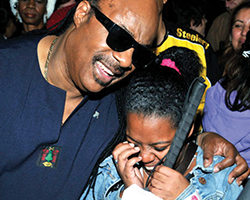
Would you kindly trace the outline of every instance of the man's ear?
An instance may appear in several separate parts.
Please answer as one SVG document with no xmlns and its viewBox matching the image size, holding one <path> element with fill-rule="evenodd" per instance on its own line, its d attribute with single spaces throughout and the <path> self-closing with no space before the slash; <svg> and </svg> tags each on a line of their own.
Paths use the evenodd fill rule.
<svg viewBox="0 0 250 200">
<path fill-rule="evenodd" d="M 86 21 L 88 19 L 88 15 L 91 9 L 91 7 L 88 1 L 84 0 L 80 2 L 77 7 L 74 15 L 74 22 L 77 28 L 78 27 L 80 26 L 82 22 Z"/>
</svg>

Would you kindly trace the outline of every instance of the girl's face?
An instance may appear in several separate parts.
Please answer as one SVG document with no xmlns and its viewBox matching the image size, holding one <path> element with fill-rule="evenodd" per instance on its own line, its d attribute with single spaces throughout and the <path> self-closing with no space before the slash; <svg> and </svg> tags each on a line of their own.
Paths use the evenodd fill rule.
<svg viewBox="0 0 250 200">
<path fill-rule="evenodd" d="M 244 43 L 245 43 L 247 31 L 248 33 L 250 26 L 250 8 L 245 8 L 241 10 L 240 10 L 237 15 L 236 14 L 235 20 L 232 27 L 232 45 L 234 49 L 236 51 L 241 49 L 241 45 Z"/>
<path fill-rule="evenodd" d="M 168 152 L 175 134 L 176 130 L 167 118 L 161 118 L 152 116 L 148 117 L 144 117 L 143 115 L 138 115 L 133 113 L 129 113 L 127 117 L 127 139 L 129 143 L 133 143 L 140 148 L 140 154 L 139 154 L 142 158 L 142 163 L 144 164 L 146 171 L 151 171 L 154 167 Z"/>
</svg>

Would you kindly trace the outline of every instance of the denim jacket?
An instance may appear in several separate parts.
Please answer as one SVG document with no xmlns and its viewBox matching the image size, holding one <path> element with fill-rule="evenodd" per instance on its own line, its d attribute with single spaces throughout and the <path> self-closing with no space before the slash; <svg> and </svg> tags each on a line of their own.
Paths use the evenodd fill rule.
<svg viewBox="0 0 250 200">
<path fill-rule="evenodd" d="M 229 174 L 235 166 L 230 167 L 216 173 L 213 173 L 213 169 L 215 164 L 223 160 L 224 158 L 220 156 L 214 156 L 213 163 L 207 168 L 203 168 L 203 153 L 202 149 L 198 146 L 197 153 L 196 165 L 191 172 L 194 176 L 190 180 L 190 185 L 178 196 L 176 200 L 184 200 L 196 191 L 198 192 L 202 200 L 236 200 L 238 196 L 242 190 L 242 186 L 239 187 L 235 181 L 230 185 L 228 182 L 228 176 Z M 119 196 L 120 192 L 124 187 L 118 174 L 115 166 L 113 162 L 112 156 L 108 156 L 100 165 L 96 182 L 94 189 L 94 195 L 96 200 L 117 200 L 121 199 Z M 92 187 L 86 199 L 91 200 L 93 199 L 93 190 Z M 83 198 L 86 194 L 86 190 L 82 196 L 80 200 L 83 200 Z"/>
<path fill-rule="evenodd" d="M 214 174 L 213 169 L 215 165 L 224 159 L 223 157 L 219 156 L 214 156 L 212 164 L 208 168 L 203 167 L 203 153 L 202 149 L 198 146 L 197 152 L 198 152 L 196 160 L 196 164 L 191 173 L 195 176 L 190 179 L 190 185 L 180 194 L 176 200 L 182 200 L 186 198 L 196 191 L 198 192 L 202 200 L 236 200 L 243 188 L 243 187 L 237 185 L 236 180 L 231 184 L 228 183 L 228 177 L 230 173 L 237 165 L 234 165 Z"/>
<path fill-rule="evenodd" d="M 94 197 L 96 198 L 93 198 L 93 188 L 91 188 L 87 196 L 86 200 L 120 200 L 121 198 L 119 197 L 120 193 L 120 191 L 124 188 L 123 183 L 120 177 L 117 172 L 115 164 L 114 164 L 112 155 L 108 157 L 100 164 L 98 171 L 98 174 L 94 188 Z M 84 192 L 80 199 L 81 200 L 83 200 L 87 192 L 88 188 L 84 191 Z"/>
</svg>

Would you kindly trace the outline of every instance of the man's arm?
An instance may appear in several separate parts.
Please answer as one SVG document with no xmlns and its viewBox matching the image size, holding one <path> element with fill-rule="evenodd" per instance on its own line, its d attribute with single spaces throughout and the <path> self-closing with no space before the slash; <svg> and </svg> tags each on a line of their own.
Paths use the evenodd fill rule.
<svg viewBox="0 0 250 200">
<path fill-rule="evenodd" d="M 236 177 L 238 185 L 241 185 L 242 181 L 246 179 L 250 173 L 250 171 L 246 162 L 243 157 L 241 157 L 234 145 L 229 142 L 221 136 L 215 133 L 211 132 L 206 132 L 198 135 L 197 140 L 199 146 L 203 149 L 204 153 L 203 157 L 204 161 L 204 166 L 207 167 L 212 163 L 214 154 L 215 155 L 220 155 L 225 157 L 225 159 L 219 163 L 215 165 L 214 170 L 214 172 L 217 172 L 232 165 L 236 163 L 237 167 L 235 167 L 233 171 L 229 174 L 228 181 L 231 184 Z"/>
</svg>

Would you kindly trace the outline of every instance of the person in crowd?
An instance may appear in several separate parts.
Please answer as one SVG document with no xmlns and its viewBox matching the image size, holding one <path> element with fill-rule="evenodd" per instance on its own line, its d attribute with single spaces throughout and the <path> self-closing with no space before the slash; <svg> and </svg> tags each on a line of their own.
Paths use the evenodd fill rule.
<svg viewBox="0 0 250 200">
<path fill-rule="evenodd" d="M 55 10 L 56 10 L 66 7 L 70 5 L 72 5 L 76 4 L 76 2 L 80 1 L 78 0 L 57 0 L 55 6 Z"/>
<path fill-rule="evenodd" d="M 97 168 L 119 139 L 118 132 L 124 128 L 123 111 L 123 95 L 119 92 L 124 84 L 122 80 L 137 68 L 147 66 L 154 61 L 155 57 L 150 48 L 157 34 L 161 16 L 162 5 L 161 1 L 143 0 L 81 0 L 57 28 L 46 35 L 30 35 L 15 39 L 6 41 L 4 45 L 0 45 L 0 78 L 1 82 L 0 97 L 0 109 L 1 113 L 0 132 L 1 143 L 0 148 L 1 155 L 0 174 L 0 195 L 1 199 L 58 199 L 79 199 L 90 176 L 95 173 Z M 211 133 L 206 133 L 198 135 L 198 144 L 204 149 L 204 160 L 205 166 L 211 165 L 213 154 L 219 154 L 227 157 L 215 166 L 215 171 L 221 170 L 236 163 L 237 167 L 229 174 L 229 180 L 238 177 L 237 182 L 244 180 L 248 175 L 246 163 L 233 146 L 219 135 Z M 137 26 L 133 25 L 137 22 Z"/>
<path fill-rule="evenodd" d="M 203 36 L 204 37 L 205 37 L 205 33 L 206 25 L 207 21 L 205 16 L 206 12 L 206 1 L 204 0 L 199 1 L 193 0 L 186 1 L 180 0 L 173 0 L 172 2 L 173 10 L 175 11 L 177 18 L 175 22 L 182 27 L 189 28 L 197 32 Z"/>
<path fill-rule="evenodd" d="M 13 18 L 11 18 L 7 17 L 4 21 L 4 19 L 0 19 L 2 20 L 0 23 L 1 23 L 0 25 L 2 26 L 1 29 L 1 35 L 4 39 L 8 39 L 13 37 L 17 31 L 17 26 L 15 24 L 15 20 L 14 22 Z"/>
<path fill-rule="evenodd" d="M 47 28 L 45 26 L 48 19 L 51 15 L 53 13 L 56 1 L 57 0 L 10 0 L 10 6 L 13 13 L 16 18 L 23 26 L 23 30 L 22 34 L 25 34 L 31 31 L 36 30 L 43 29 Z"/>
<path fill-rule="evenodd" d="M 207 70 L 207 76 L 211 84 L 214 85 L 222 76 L 223 70 L 220 66 L 217 61 L 216 55 L 211 47 L 210 43 L 209 42 L 205 37 L 206 24 L 207 22 L 206 18 L 207 6 L 208 2 L 205 0 L 191 0 L 187 1 L 181 0 L 173 0 L 172 2 L 173 6 L 173 10 L 174 10 L 177 16 L 177 20 L 176 23 L 181 27 L 186 29 L 187 30 L 191 29 L 195 31 L 193 34 L 195 34 L 200 33 L 199 37 L 204 41 L 199 43 L 207 44 L 209 47 L 206 52 Z M 190 39 L 193 40 L 194 42 L 194 39 Z"/>
<path fill-rule="evenodd" d="M 230 33 L 229 35 L 230 41 L 226 44 L 224 49 L 220 56 L 218 57 L 218 61 L 221 66 L 225 72 L 225 70 L 226 64 L 229 58 L 230 58 L 235 55 L 236 52 L 240 50 L 242 45 L 245 41 L 246 39 L 246 35 L 249 29 L 250 23 L 247 21 L 250 19 L 249 14 L 249 6 L 250 2 L 245 2 L 236 8 L 232 15 Z"/>
<path fill-rule="evenodd" d="M 6 39 L 12 36 L 15 31 L 16 31 L 16 27 L 13 22 L 12 18 L 8 15 L 8 12 L 6 8 L 2 7 L 0 7 L 0 40 L 2 39 Z"/>
<path fill-rule="evenodd" d="M 210 27 L 206 37 L 207 39 L 210 43 L 212 47 L 215 52 L 220 52 L 228 42 L 229 40 L 230 29 L 231 21 L 231 15 L 233 11 L 237 6 L 246 1 L 250 1 L 248 0 L 224 0 L 225 2 L 226 11 L 217 17 L 215 19 Z"/>
<path fill-rule="evenodd" d="M 181 0 L 174 0 L 170 2 L 163 1 L 163 5 L 173 7 L 176 14 L 179 13 L 177 18 L 178 20 L 174 22 L 172 21 L 168 21 L 168 18 L 162 18 L 159 28 L 155 46 L 154 51 L 157 55 L 161 52 L 173 46 L 184 47 L 188 48 L 192 50 L 196 51 L 204 67 L 199 76 L 203 77 L 208 88 L 221 78 L 223 70 L 221 70 L 218 64 L 216 56 L 208 41 L 200 34 L 196 31 L 190 28 L 191 26 L 200 27 L 206 22 L 204 18 L 206 11 L 205 7 L 206 3 L 205 1 L 196 0 L 188 1 L 188 2 Z M 205 92 L 198 108 L 195 123 L 195 128 L 201 132 L 201 117 L 203 112 L 205 100 Z"/>
<path fill-rule="evenodd" d="M 246 160 L 250 168 L 250 130 L 249 126 L 250 114 L 250 82 L 249 84 L 250 76 L 249 55 L 250 49 L 250 34 L 249 29 L 250 3 L 246 3 L 239 6 L 236 10 L 235 17 L 232 28 L 232 46 L 234 53 L 231 57 L 228 57 L 228 61 L 226 63 L 224 77 L 213 87 L 208 90 L 206 98 L 203 120 L 202 119 L 204 131 L 215 131 L 219 133 L 236 147 L 240 153 Z"/>
<path fill-rule="evenodd" d="M 219 71 L 218 73 L 218 68 L 217 59 L 210 45 L 204 37 L 196 31 L 190 28 L 192 22 L 194 21 L 196 26 L 200 26 L 204 22 L 205 24 L 204 18 L 205 12 L 204 5 L 203 1 L 194 0 L 192 4 L 185 6 L 185 10 L 179 11 L 183 8 L 182 4 L 186 5 L 185 1 L 179 1 L 175 2 L 175 6 L 172 7 L 177 10 L 174 12 L 179 12 L 179 18 L 183 19 L 188 17 L 189 21 L 185 20 L 185 22 L 179 22 L 183 25 L 179 25 L 177 20 L 175 23 L 167 21 L 164 17 L 158 29 L 158 34 L 154 51 L 157 55 L 161 52 L 173 46 L 186 47 L 192 50 L 196 51 L 204 67 L 200 75 L 205 79 L 205 83 L 208 88 L 217 81 L 221 76 Z M 198 109 L 197 116 L 197 120 L 203 111 L 205 99 L 205 93 Z M 162 2 L 167 5 L 167 0 Z M 174 6 L 174 1 L 172 3 Z M 186 14 L 184 17 L 184 13 Z"/>
<path fill-rule="evenodd" d="M 104 160 L 100 165 L 94 186 L 88 188 L 82 196 L 81 200 L 86 199 L 93 199 L 97 200 L 106 199 L 120 199 L 123 195 L 123 190 L 136 183 L 141 188 L 148 187 L 149 191 L 163 199 L 186 199 L 191 196 L 189 199 L 236 199 L 242 189 L 235 181 L 231 184 L 228 183 L 227 178 L 232 168 L 228 168 L 218 173 L 213 173 L 213 166 L 224 158 L 217 155 L 209 168 L 203 168 L 203 153 L 201 149 L 189 139 L 184 140 L 184 147 L 174 168 L 174 169 L 161 165 L 169 150 L 176 131 L 182 117 L 185 99 L 189 86 L 198 75 L 202 67 L 195 52 L 186 48 L 180 47 L 171 47 L 160 54 L 158 64 L 136 71 L 127 86 L 125 94 L 125 109 L 127 125 L 125 142 L 118 144 L 111 155 Z M 193 128 L 191 128 L 188 138 L 192 135 Z"/>
<path fill-rule="evenodd" d="M 10 8 L 9 1 L 3 1 L 5 2 L 0 2 L 0 41 L 6 41 L 4 40 L 17 36 L 15 35 L 19 35 L 20 25 L 19 27 L 17 22 L 16 24 L 15 18 L 12 13 Z"/>
<path fill-rule="evenodd" d="M 79 3 L 79 0 L 59 0 L 56 2 L 55 9 L 55 10 L 48 20 L 46 24 L 46 28 L 49 29 L 53 27 L 54 28 L 56 28 L 58 26 L 59 22 L 65 18 L 67 14 L 70 10 L 71 9 L 75 6 L 78 1 Z"/>
</svg>

